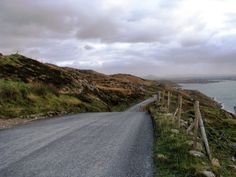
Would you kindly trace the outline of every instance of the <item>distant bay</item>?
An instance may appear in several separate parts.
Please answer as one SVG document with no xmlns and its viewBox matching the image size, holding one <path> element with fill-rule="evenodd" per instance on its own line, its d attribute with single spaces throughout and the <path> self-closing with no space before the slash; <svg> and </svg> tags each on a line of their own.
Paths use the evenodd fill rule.
<svg viewBox="0 0 236 177">
<path fill-rule="evenodd" d="M 210 97 L 214 97 L 215 98 L 217 102 L 222 103 L 224 109 L 233 113 L 234 113 L 234 106 L 236 106 L 236 81 L 228 80 L 223 80 L 223 81 L 212 83 L 190 83 L 178 84 L 181 86 L 185 89 L 198 90 L 206 95 Z"/>
</svg>

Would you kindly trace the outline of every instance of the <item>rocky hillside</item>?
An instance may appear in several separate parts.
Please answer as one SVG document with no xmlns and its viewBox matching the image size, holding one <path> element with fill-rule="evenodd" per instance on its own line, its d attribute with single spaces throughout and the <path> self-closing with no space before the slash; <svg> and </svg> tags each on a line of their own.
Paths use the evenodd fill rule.
<svg viewBox="0 0 236 177">
<path fill-rule="evenodd" d="M 135 76 L 122 74 L 112 75 L 106 75 L 90 70 L 83 70 L 65 67 L 59 67 L 55 65 L 42 63 L 18 54 L 14 54 L 5 56 L 1 55 L 0 56 L 0 117 L 5 119 L 7 118 L 11 118 L 45 113 L 56 114 L 60 112 L 75 112 L 98 111 L 118 111 L 125 108 L 129 105 L 142 99 L 146 96 L 153 94 L 157 87 L 157 84 L 153 81 L 145 80 Z"/>
</svg>

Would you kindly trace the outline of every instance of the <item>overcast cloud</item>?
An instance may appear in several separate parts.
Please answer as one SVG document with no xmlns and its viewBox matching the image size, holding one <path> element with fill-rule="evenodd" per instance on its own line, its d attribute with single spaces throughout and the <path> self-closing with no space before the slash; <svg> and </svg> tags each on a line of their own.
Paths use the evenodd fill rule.
<svg viewBox="0 0 236 177">
<path fill-rule="evenodd" d="M 48 62 L 64 66 L 71 66 L 79 68 L 88 68 L 107 73 L 120 73 L 124 72 L 144 76 L 150 74 L 160 76 L 174 75 L 221 74 L 236 74 L 236 0 L 230 0 L 149 0 L 145 1 L 141 0 L 65 0 L 0 0 L 0 52 L 6 54 L 18 52 L 43 62 Z"/>
</svg>

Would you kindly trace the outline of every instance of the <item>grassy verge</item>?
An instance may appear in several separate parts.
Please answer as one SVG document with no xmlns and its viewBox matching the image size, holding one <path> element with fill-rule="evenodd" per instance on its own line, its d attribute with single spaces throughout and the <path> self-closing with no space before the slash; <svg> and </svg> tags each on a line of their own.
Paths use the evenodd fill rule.
<svg viewBox="0 0 236 177">
<path fill-rule="evenodd" d="M 175 177 L 190 177 L 205 176 L 200 173 L 206 171 L 211 171 L 218 177 L 222 176 L 227 177 L 236 177 L 236 172 L 234 167 L 236 164 L 234 160 L 236 156 L 236 121 L 231 114 L 217 107 L 211 99 L 197 95 L 194 99 L 198 98 L 202 115 L 204 120 L 206 131 L 213 157 L 219 161 L 219 166 L 212 165 L 212 164 L 205 155 L 202 157 L 195 157 L 190 155 L 189 151 L 192 150 L 192 144 L 193 136 L 186 133 L 186 128 L 190 125 L 194 118 L 193 103 L 189 95 L 185 96 L 183 102 L 183 112 L 181 120 L 187 124 L 181 126 L 181 128 L 176 127 L 176 122 L 172 114 L 166 113 L 166 111 L 160 104 L 154 103 L 149 106 L 149 110 L 153 116 L 156 124 L 154 148 L 154 160 L 156 167 L 156 176 Z M 170 112 L 174 112 L 177 106 L 177 95 L 172 95 Z M 205 154 L 205 150 L 203 147 L 199 138 L 199 146 L 197 151 L 201 152 Z"/>
<path fill-rule="evenodd" d="M 58 93 L 56 89 L 52 87 L 46 86 L 40 83 L 28 84 L 22 82 L 12 81 L 0 80 L 0 114 L 2 118 L 9 118 L 22 117 L 33 114 L 41 114 L 51 112 L 71 112 L 73 111 L 78 112 L 83 109 L 83 105 L 80 100 L 75 97 Z"/>
<path fill-rule="evenodd" d="M 154 119 L 156 124 L 155 140 L 153 149 L 154 151 L 154 160 L 156 168 L 156 176 L 161 177 L 186 177 L 201 176 L 200 172 L 206 170 L 210 170 L 209 162 L 206 156 L 200 157 L 196 157 L 192 156 L 189 152 L 191 148 L 190 142 L 192 141 L 192 137 L 186 134 L 185 129 L 178 129 L 176 125 L 177 125 L 172 115 L 170 115 L 160 111 L 159 105 L 153 105 L 150 109 L 151 113 L 154 115 Z"/>
</svg>

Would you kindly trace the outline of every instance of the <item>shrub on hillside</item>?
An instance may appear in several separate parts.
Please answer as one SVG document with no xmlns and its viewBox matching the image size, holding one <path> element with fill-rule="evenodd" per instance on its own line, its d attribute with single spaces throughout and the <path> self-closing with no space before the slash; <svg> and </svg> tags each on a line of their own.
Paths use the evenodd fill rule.
<svg viewBox="0 0 236 177">
<path fill-rule="evenodd" d="M 58 96 L 58 92 L 55 87 L 48 85 L 50 86 L 46 85 L 42 84 L 43 83 L 35 82 L 37 83 L 32 83 L 31 85 L 32 89 L 32 93 L 33 92 L 37 95 L 42 97 L 46 97 L 47 94 L 51 94 L 56 95 Z"/>
<path fill-rule="evenodd" d="M 21 93 L 19 89 L 18 89 L 16 84 L 15 83 L 3 80 L 0 80 L 0 99 L 3 101 L 15 101 L 19 99 L 20 99 L 21 95 Z"/>
<path fill-rule="evenodd" d="M 0 100 L 2 103 L 5 102 L 20 101 L 28 99 L 28 95 L 32 93 L 39 96 L 40 97 L 45 97 L 49 94 L 52 94 L 58 96 L 59 94 L 57 90 L 52 86 L 48 86 L 41 83 L 34 83 L 28 84 L 21 82 L 14 81 L 0 80 Z"/>
</svg>

